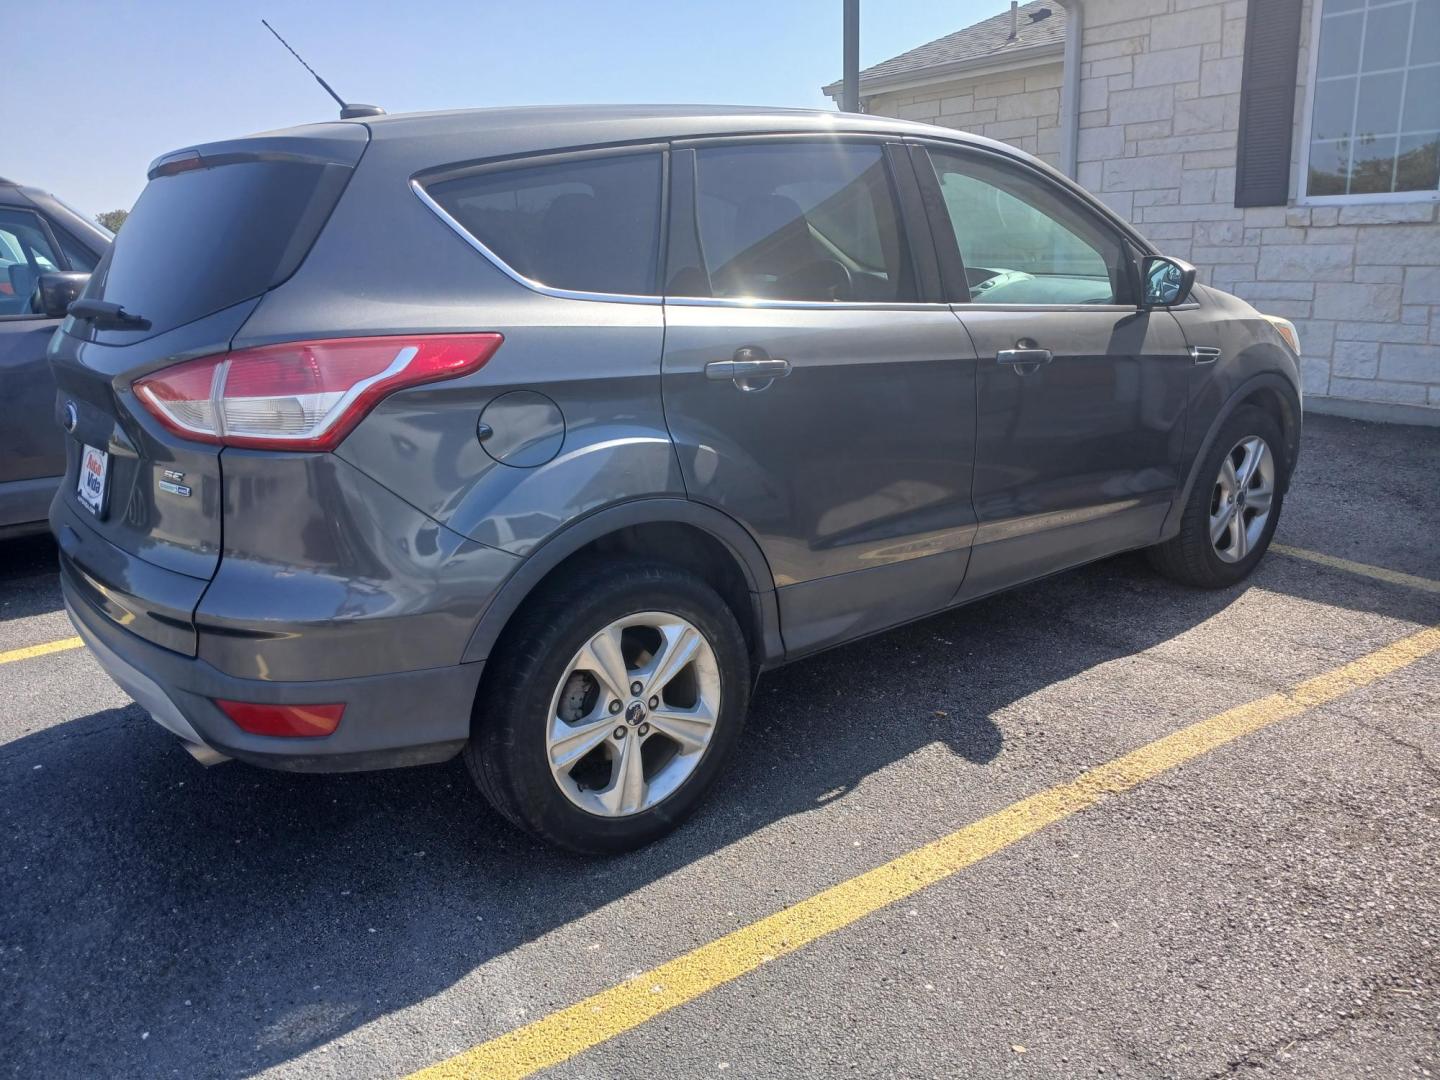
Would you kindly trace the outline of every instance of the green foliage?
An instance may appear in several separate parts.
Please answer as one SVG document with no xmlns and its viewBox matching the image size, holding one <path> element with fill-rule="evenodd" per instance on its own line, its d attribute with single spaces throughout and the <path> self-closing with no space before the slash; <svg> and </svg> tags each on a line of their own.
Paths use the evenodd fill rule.
<svg viewBox="0 0 1440 1080">
<path fill-rule="evenodd" d="M 97 221 L 112 232 L 118 233 L 128 216 L 129 211 L 122 209 L 117 209 L 103 212 L 97 215 Z"/>
</svg>

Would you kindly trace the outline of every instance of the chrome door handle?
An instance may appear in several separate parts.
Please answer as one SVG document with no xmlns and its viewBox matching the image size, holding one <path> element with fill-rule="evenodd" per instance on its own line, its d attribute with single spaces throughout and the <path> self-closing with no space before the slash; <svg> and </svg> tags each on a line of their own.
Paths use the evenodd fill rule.
<svg viewBox="0 0 1440 1080">
<path fill-rule="evenodd" d="M 1024 365 L 1035 365 L 1049 363 L 1053 358 L 1052 353 L 1049 349 L 1031 348 L 1018 348 L 998 351 L 995 360 L 1001 364 Z"/>
<path fill-rule="evenodd" d="M 720 381 L 731 380 L 742 390 L 757 390 L 766 388 L 774 379 L 787 376 L 792 369 L 789 360 L 771 358 L 760 349 L 747 347 L 737 350 L 733 359 L 709 362 L 703 367 L 707 379 Z"/>
<path fill-rule="evenodd" d="M 717 361 L 706 364 L 707 377 L 718 380 L 733 379 L 777 378 L 787 376 L 790 371 L 790 362 L 782 359 L 752 359 L 748 360 Z"/>
</svg>

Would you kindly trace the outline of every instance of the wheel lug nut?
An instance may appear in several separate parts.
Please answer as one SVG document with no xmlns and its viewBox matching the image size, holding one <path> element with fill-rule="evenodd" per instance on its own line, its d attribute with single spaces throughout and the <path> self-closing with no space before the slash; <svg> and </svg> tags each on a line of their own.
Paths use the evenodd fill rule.
<svg viewBox="0 0 1440 1080">
<path fill-rule="evenodd" d="M 648 706 L 652 710 L 659 707 L 660 701 L 659 696 L 653 696 L 649 699 Z"/>
<path fill-rule="evenodd" d="M 637 730 L 638 735 L 643 737 L 649 734 L 650 726 L 648 723 L 642 723 Z"/>
<path fill-rule="evenodd" d="M 626 733 L 626 728 L 622 726 L 615 728 L 613 735 L 616 740 L 623 740 Z"/>
<path fill-rule="evenodd" d="M 622 706 L 620 701 L 617 700 L 610 703 L 609 710 L 612 714 L 620 712 Z"/>
<path fill-rule="evenodd" d="M 637 697 L 641 694 L 643 690 L 642 682 L 636 681 L 631 684 L 632 694 Z"/>
</svg>

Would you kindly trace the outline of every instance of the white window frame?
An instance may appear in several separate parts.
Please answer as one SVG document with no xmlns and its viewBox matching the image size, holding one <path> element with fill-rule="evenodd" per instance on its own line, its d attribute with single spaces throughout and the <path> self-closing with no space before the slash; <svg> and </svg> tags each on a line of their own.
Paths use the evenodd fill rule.
<svg viewBox="0 0 1440 1080">
<path fill-rule="evenodd" d="M 1440 190 L 1378 193 L 1351 193 L 1335 195 L 1311 195 L 1307 193 L 1314 99 L 1317 80 L 1320 34 L 1325 0 L 1312 0 L 1310 7 L 1311 22 L 1308 64 L 1308 76 L 1302 118 L 1300 126 L 1301 142 L 1298 164 L 1298 174 L 1295 179 L 1295 205 L 1326 206 L 1410 203 L 1432 203 L 1440 201 Z"/>
</svg>

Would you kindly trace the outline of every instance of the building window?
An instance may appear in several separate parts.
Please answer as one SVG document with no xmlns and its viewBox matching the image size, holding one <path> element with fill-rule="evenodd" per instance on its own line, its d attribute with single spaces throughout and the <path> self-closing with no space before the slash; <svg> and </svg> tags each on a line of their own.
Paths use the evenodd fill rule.
<svg viewBox="0 0 1440 1080">
<path fill-rule="evenodd" d="M 1307 197 L 1341 197 L 1366 201 L 1379 197 L 1435 197 L 1440 185 L 1440 3 L 1432 0 L 1317 0 L 1318 21 L 1310 101 L 1308 150 L 1303 189 Z"/>
</svg>

